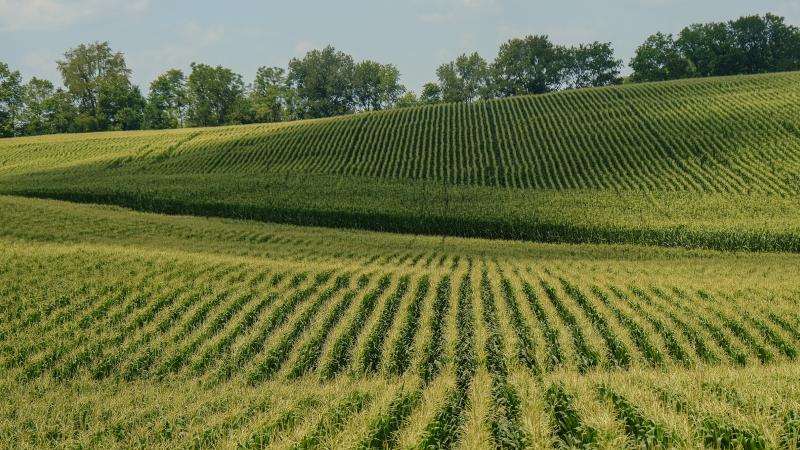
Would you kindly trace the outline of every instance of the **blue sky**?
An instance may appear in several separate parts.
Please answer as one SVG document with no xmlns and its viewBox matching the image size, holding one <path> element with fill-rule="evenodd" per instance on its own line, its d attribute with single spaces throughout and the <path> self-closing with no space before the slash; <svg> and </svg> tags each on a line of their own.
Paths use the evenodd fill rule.
<svg viewBox="0 0 800 450">
<path fill-rule="evenodd" d="M 401 71 L 403 84 L 416 91 L 424 82 L 433 80 L 436 67 L 464 52 L 478 51 L 488 60 L 493 59 L 500 44 L 509 38 L 533 34 L 548 34 L 556 43 L 571 44 L 596 40 L 612 42 L 619 57 L 627 62 L 639 44 L 654 31 L 676 32 L 690 23 L 729 19 L 748 14 L 771 12 L 785 16 L 788 22 L 800 26 L 800 0 L 432 0 L 244 1 L 207 2 L 179 0 L 0 0 L 0 60 L 23 73 L 24 77 L 37 76 L 60 81 L 54 62 L 69 48 L 83 42 L 108 40 L 114 49 L 124 53 L 136 83 L 146 91 L 150 81 L 161 72 L 174 67 L 186 70 L 193 61 L 224 65 L 243 75 L 250 82 L 259 66 L 286 66 L 290 58 L 302 56 L 307 50 L 331 44 L 359 60 L 367 58 L 395 64 Z"/>
</svg>

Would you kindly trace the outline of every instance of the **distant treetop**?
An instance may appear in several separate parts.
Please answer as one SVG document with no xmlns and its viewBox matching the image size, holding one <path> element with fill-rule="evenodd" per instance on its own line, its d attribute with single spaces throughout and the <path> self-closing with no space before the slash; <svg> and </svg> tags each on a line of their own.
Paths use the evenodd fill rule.
<svg viewBox="0 0 800 450">
<path fill-rule="evenodd" d="M 494 98 L 620 84 L 622 61 L 616 58 L 611 43 L 598 41 L 569 46 L 553 43 L 547 35 L 529 35 L 502 43 L 494 60 L 489 62 L 476 52 L 465 53 L 437 68 L 435 82 L 426 83 L 417 96 L 400 82 L 401 75 L 396 65 L 369 60 L 359 61 L 331 46 L 307 52 L 304 57 L 290 60 L 287 67 L 259 67 L 252 84 L 245 83 L 242 76 L 224 67 L 192 62 L 189 73 L 173 68 L 152 81 L 146 99 L 132 81 L 123 53 L 113 51 L 108 42 L 96 42 L 69 49 L 57 63 L 65 90 L 48 81 L 34 78 L 24 85 L 21 74 L 0 61 L 0 137 L 71 132 L 169 128 L 288 121 L 445 102 L 471 102 Z M 800 28 L 786 24 L 784 18 L 769 13 L 724 22 L 689 25 L 675 35 L 659 32 L 650 36 L 639 46 L 630 62 L 630 82 L 664 81 L 686 78 L 800 70 Z"/>
</svg>

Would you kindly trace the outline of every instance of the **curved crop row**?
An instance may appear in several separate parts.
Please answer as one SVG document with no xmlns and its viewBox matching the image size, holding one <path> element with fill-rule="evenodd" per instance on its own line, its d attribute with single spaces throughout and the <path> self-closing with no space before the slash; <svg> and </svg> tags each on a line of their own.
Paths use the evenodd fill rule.
<svg viewBox="0 0 800 450">
<path fill-rule="evenodd" d="M 412 301 L 407 308 L 405 320 L 401 326 L 399 334 L 389 354 L 389 358 L 387 372 L 402 376 L 408 369 L 413 351 L 413 344 L 414 338 L 418 331 L 423 304 L 430 287 L 430 276 L 424 275 L 419 281 Z"/>
<path fill-rule="evenodd" d="M 307 329 L 313 319 L 322 307 L 341 290 L 347 287 L 350 282 L 351 274 L 347 273 L 337 277 L 334 283 L 334 285 L 322 292 L 312 304 L 297 318 L 292 323 L 292 327 L 273 348 L 268 351 L 265 356 L 257 365 L 254 371 L 253 370 L 248 377 L 249 384 L 256 384 L 270 377 L 280 369 L 291 350 L 294 346 L 301 333 Z M 358 287 L 362 287 L 366 284 L 362 284 Z"/>
<path fill-rule="evenodd" d="M 349 365 L 354 345 L 359 334 L 363 328 L 365 322 L 373 312 L 380 298 L 389 286 L 391 281 L 390 275 L 386 275 L 380 279 L 376 288 L 366 294 L 362 300 L 357 311 L 344 331 L 334 343 L 331 347 L 330 352 L 331 357 L 325 367 L 322 369 L 321 374 L 324 379 L 330 379 L 336 376 L 345 368 Z"/>
<path fill-rule="evenodd" d="M 480 293 L 483 312 L 483 318 L 488 334 L 485 345 L 487 367 L 492 379 L 491 393 L 492 405 L 489 423 L 494 443 L 498 448 L 523 448 L 528 445 L 529 437 L 523 430 L 520 423 L 521 401 L 515 389 L 508 381 L 508 370 L 505 359 L 505 348 L 496 309 L 494 296 L 486 269 L 483 270 L 480 283 Z"/>
</svg>

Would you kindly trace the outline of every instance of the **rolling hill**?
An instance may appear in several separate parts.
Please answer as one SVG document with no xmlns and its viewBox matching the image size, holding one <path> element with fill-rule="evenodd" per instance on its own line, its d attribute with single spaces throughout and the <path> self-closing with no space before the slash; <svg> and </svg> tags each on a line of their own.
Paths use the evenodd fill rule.
<svg viewBox="0 0 800 450">
<path fill-rule="evenodd" d="M 649 445 L 657 448 L 740 445 L 750 448 L 796 448 L 798 443 L 800 317 L 796 254 L 742 253 L 632 246 L 561 245 L 403 235 L 132 212 L 122 208 L 0 196 L 0 307 L 5 312 L 0 319 L 0 447 L 179 448 L 559 448 L 570 445 L 613 449 Z"/>
<path fill-rule="evenodd" d="M 786 73 L 591 89 L 462 105 L 440 105 L 282 124 L 0 139 L 0 448 L 474 449 L 561 448 L 800 448 L 800 200 L 800 73 Z"/>
<path fill-rule="evenodd" d="M 449 104 L 281 124 L 164 131 L 106 133 L 13 139 L 0 142 L 0 193 L 120 205 L 147 211 L 254 219 L 277 222 L 413 233 L 562 242 L 620 242 L 733 249 L 800 251 L 800 100 L 800 73 L 714 78 L 572 91 L 467 104 Z"/>
</svg>

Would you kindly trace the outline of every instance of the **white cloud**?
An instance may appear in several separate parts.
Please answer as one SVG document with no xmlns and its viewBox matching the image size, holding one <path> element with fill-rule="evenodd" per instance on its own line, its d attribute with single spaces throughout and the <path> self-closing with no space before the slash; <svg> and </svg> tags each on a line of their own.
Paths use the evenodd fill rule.
<svg viewBox="0 0 800 450">
<path fill-rule="evenodd" d="M 25 55 L 23 58 L 23 66 L 26 73 L 38 74 L 38 76 L 46 76 L 50 79 L 58 79 L 58 72 L 56 68 L 56 61 L 61 58 L 62 55 L 55 54 L 55 53 L 48 49 L 39 49 Z M 49 78 L 53 76 L 56 78 Z"/>
<path fill-rule="evenodd" d="M 496 7 L 500 0 L 434 0 L 432 1 L 418 1 L 417 3 L 423 5 L 423 10 L 417 16 L 417 20 L 421 22 L 432 23 L 440 23 L 447 22 L 463 14 L 468 14 L 483 13 Z"/>
<path fill-rule="evenodd" d="M 640 1 L 638 2 L 644 6 L 665 6 L 673 4 L 675 2 L 672 0 L 638 0 Z"/>
<path fill-rule="evenodd" d="M 63 29 L 74 25 L 93 21 L 105 17 L 144 13 L 149 7 L 149 0 L 135 0 L 131 1 L 119 0 L 0 0 L 0 31 L 6 32 L 29 31 L 42 31 Z"/>
<path fill-rule="evenodd" d="M 151 80 L 164 71 L 173 68 L 179 68 L 188 69 L 190 62 L 207 63 L 213 65 L 223 63 L 217 60 L 211 60 L 208 55 L 213 54 L 212 50 L 225 43 L 227 35 L 226 30 L 223 26 L 214 26 L 201 24 L 191 20 L 187 20 L 174 25 L 174 38 L 155 48 L 126 52 L 126 58 L 129 67 L 135 68 L 134 76 L 140 81 Z M 142 86 L 145 90 L 148 86 Z"/>
<path fill-rule="evenodd" d="M 295 43 L 294 49 L 294 53 L 301 56 L 314 49 L 315 49 L 315 45 L 312 42 L 305 40 Z"/>
<path fill-rule="evenodd" d="M 142 13 L 148 10 L 149 6 L 149 0 L 135 0 L 127 3 L 127 9 L 131 12 Z"/>
<path fill-rule="evenodd" d="M 213 46 L 221 42 L 226 34 L 223 26 L 213 27 L 202 26 L 191 20 L 178 25 L 175 32 L 177 38 L 155 49 L 147 50 L 140 53 L 130 55 L 135 58 L 139 57 L 145 65 L 149 62 L 161 65 L 165 63 L 172 65 L 187 63 L 203 56 L 203 49 Z"/>
<path fill-rule="evenodd" d="M 609 26 L 605 19 L 600 17 L 597 17 L 592 20 L 584 23 L 569 23 L 562 26 L 547 28 L 544 34 L 547 34 L 553 42 L 564 45 L 573 45 L 595 41 L 595 40 L 603 42 L 610 40 L 605 37 L 611 34 L 608 32 Z"/>
<path fill-rule="evenodd" d="M 218 43 L 223 39 L 225 32 L 224 27 L 218 25 L 214 26 L 203 25 L 191 20 L 180 23 L 177 27 L 177 32 L 178 42 L 182 44 L 192 44 L 193 47 L 200 47 L 212 45 Z"/>
</svg>

